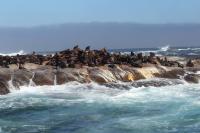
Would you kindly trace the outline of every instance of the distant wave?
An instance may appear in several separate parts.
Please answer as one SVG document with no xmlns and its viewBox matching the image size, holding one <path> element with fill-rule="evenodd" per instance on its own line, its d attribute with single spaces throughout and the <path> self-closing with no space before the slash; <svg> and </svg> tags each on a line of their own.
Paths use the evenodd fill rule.
<svg viewBox="0 0 200 133">
<path fill-rule="evenodd" d="M 188 48 L 178 49 L 179 51 L 183 51 L 192 50 L 192 51 L 196 50 L 200 50 L 200 48 L 196 47 L 198 48 Z"/>
<path fill-rule="evenodd" d="M 168 51 L 170 48 L 170 46 L 168 45 L 161 47 L 159 51 Z"/>
<path fill-rule="evenodd" d="M 14 56 L 18 54 L 21 55 L 27 54 L 22 50 L 18 51 L 20 52 L 8 53 L 0 53 L 0 55 L 5 56 Z"/>
</svg>

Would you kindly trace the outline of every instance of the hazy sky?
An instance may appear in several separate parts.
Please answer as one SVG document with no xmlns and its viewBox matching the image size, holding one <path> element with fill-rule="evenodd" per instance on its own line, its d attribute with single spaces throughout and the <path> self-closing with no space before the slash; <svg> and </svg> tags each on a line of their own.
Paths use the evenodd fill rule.
<svg viewBox="0 0 200 133">
<path fill-rule="evenodd" d="M 9 26 L 30 26 L 37 25 L 56 24 L 70 22 L 95 22 L 93 21 L 102 22 L 125 22 L 148 23 L 200 23 L 200 0 L 0 0 L 0 27 Z"/>
</svg>

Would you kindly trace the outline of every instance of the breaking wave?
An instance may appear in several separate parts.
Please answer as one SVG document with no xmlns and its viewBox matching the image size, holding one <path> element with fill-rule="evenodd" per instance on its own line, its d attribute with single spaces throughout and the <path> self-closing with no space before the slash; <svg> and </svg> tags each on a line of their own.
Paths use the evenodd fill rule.
<svg viewBox="0 0 200 133">
<path fill-rule="evenodd" d="M 27 54 L 22 50 L 18 51 L 20 52 L 8 53 L 0 53 L 0 55 L 5 56 L 14 56 L 18 54 L 21 55 Z"/>
<path fill-rule="evenodd" d="M 132 86 L 131 83 L 119 83 L 119 85 L 110 87 L 96 84 L 94 83 L 86 84 L 82 84 L 75 82 L 71 82 L 64 85 L 30 87 L 23 87 L 19 90 L 4 96 L 0 96 L 0 131 L 8 133 L 35 132 L 54 132 L 59 133 L 68 132 L 77 133 L 82 132 L 93 133 L 97 133 L 101 132 L 106 133 L 116 132 L 120 133 L 127 132 L 157 133 L 186 132 L 200 132 L 200 88 L 199 84 L 189 84 L 185 83 L 181 84 L 172 84 L 161 87 L 146 86 L 136 87 Z M 120 89 L 118 87 L 124 85 L 128 87 L 128 89 Z"/>
<path fill-rule="evenodd" d="M 166 45 L 166 46 L 161 47 L 159 51 L 168 51 L 170 49 L 170 45 Z"/>
</svg>

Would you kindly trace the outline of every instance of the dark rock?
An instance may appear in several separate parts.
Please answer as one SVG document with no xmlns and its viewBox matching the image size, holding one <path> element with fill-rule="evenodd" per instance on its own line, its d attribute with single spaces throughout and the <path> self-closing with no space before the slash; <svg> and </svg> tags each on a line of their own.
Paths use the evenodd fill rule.
<svg viewBox="0 0 200 133">
<path fill-rule="evenodd" d="M 184 77 L 184 78 L 187 82 L 192 83 L 199 83 L 200 76 L 193 74 L 189 74 Z"/>
<path fill-rule="evenodd" d="M 137 88 L 140 87 L 147 87 L 151 86 L 156 87 L 168 86 L 173 85 L 182 84 L 182 82 L 178 80 L 174 80 L 173 78 L 173 80 L 167 79 L 161 79 L 157 80 L 152 80 L 148 81 L 150 80 L 146 81 L 137 81 L 132 83 L 132 86 Z"/>
<path fill-rule="evenodd" d="M 157 80 L 145 80 L 132 82 L 132 83 L 128 85 L 126 84 L 127 85 L 116 83 L 106 83 L 102 85 L 105 85 L 106 87 L 115 88 L 113 89 L 128 90 L 133 89 L 133 87 L 137 88 L 142 87 L 151 87 L 149 86 L 156 87 L 169 86 L 174 85 L 181 84 L 183 83 L 179 80 L 162 79 L 161 79 Z"/>
<path fill-rule="evenodd" d="M 150 57 L 155 57 L 155 53 L 151 52 L 150 53 Z"/>
<path fill-rule="evenodd" d="M 188 67 L 194 67 L 194 64 L 191 59 L 186 63 L 187 68 Z"/>
<path fill-rule="evenodd" d="M 139 60 L 142 60 L 143 56 L 143 54 L 142 53 L 138 53 L 137 56 Z"/>
<path fill-rule="evenodd" d="M 142 60 L 138 60 L 136 61 L 131 63 L 131 66 L 135 67 L 142 68 Z"/>
<path fill-rule="evenodd" d="M 4 95 L 9 93 L 10 92 L 8 88 L 9 88 L 7 81 L 1 78 L 0 79 L 0 95 Z"/>
<path fill-rule="evenodd" d="M 85 51 L 89 51 L 90 50 L 90 46 L 87 46 L 85 49 Z"/>
<path fill-rule="evenodd" d="M 5 68 L 1 68 L 0 71 L 0 77 L 7 81 L 9 81 L 11 78 L 12 71 L 9 69 Z"/>
<path fill-rule="evenodd" d="M 173 69 L 169 71 L 164 71 L 161 73 L 155 74 L 156 77 L 164 78 L 175 79 L 179 79 L 181 75 L 182 77 L 185 73 L 185 71 L 183 69 L 179 68 L 176 69 Z"/>
</svg>

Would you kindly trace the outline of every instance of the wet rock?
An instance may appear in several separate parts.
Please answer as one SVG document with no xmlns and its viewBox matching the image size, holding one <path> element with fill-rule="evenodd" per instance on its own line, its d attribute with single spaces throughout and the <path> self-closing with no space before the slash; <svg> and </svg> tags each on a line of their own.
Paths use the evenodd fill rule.
<svg viewBox="0 0 200 133">
<path fill-rule="evenodd" d="M 96 67 L 94 68 L 89 68 L 88 70 L 90 79 L 95 82 L 102 84 L 103 83 L 116 82 L 117 80 L 114 75 L 113 75 L 111 71 L 110 71 L 105 68 Z"/>
<path fill-rule="evenodd" d="M 122 67 L 123 71 L 125 71 L 125 75 L 122 77 L 127 77 L 128 79 L 128 77 L 132 79 L 134 79 L 129 81 L 141 80 L 139 79 L 145 79 L 145 78 L 139 70 L 138 72 L 138 68 L 135 68 L 129 67 L 125 65 L 123 66 Z M 128 81 L 127 79 L 126 81 Z"/>
<path fill-rule="evenodd" d="M 12 74 L 13 78 L 12 81 L 14 86 L 17 88 L 21 87 L 19 86 L 29 85 L 30 80 L 32 77 L 33 73 L 30 71 L 28 71 L 24 69 L 20 69 L 15 71 L 14 70 L 13 76 Z"/>
<path fill-rule="evenodd" d="M 33 82 L 37 85 L 41 85 L 39 86 L 46 85 L 54 85 L 54 79 L 55 75 L 52 69 L 47 69 L 43 70 L 39 70 L 35 71 L 35 76 L 34 74 Z"/>
<path fill-rule="evenodd" d="M 11 79 L 11 75 L 13 71 L 7 68 L 0 68 L 0 78 L 5 79 L 3 80 L 9 81 Z"/>
<path fill-rule="evenodd" d="M 189 74 L 185 76 L 184 77 L 184 78 L 187 82 L 192 83 L 199 83 L 200 76 L 195 74 Z"/>
<path fill-rule="evenodd" d="M 140 72 L 142 76 L 146 79 L 154 78 L 155 76 L 156 75 L 160 73 L 159 68 L 158 70 L 155 66 L 153 67 L 145 67 L 137 69 L 138 71 L 139 72 Z"/>
<path fill-rule="evenodd" d="M 200 71 L 200 67 L 189 67 L 185 68 L 185 70 L 190 72 L 197 73 L 195 72 Z"/>
<path fill-rule="evenodd" d="M 137 88 L 140 87 L 150 87 L 148 86 L 157 87 L 168 86 L 173 85 L 182 84 L 182 82 L 178 80 L 174 80 L 164 79 L 158 79 L 160 80 L 156 80 L 144 81 L 140 81 L 134 82 L 133 81 L 132 86 Z"/>
<path fill-rule="evenodd" d="M 127 72 L 123 78 L 123 81 L 126 82 L 130 82 L 135 80 L 135 77 L 132 73 L 128 72 Z"/>
<path fill-rule="evenodd" d="M 125 83 L 127 84 L 115 83 L 107 83 L 102 85 L 105 85 L 107 87 L 116 89 L 125 90 L 129 90 L 134 88 L 145 87 L 157 87 L 168 86 L 181 84 L 184 83 L 179 80 L 165 79 L 153 79 L 151 80 L 141 80 L 133 82 L 129 84 Z"/>
<path fill-rule="evenodd" d="M 90 78 L 89 80 L 88 75 L 87 69 L 84 68 L 80 69 L 67 68 L 65 69 L 61 69 L 56 72 L 57 78 L 57 82 L 58 84 L 62 84 L 72 81 L 76 81 L 81 83 L 90 82 Z"/>
<path fill-rule="evenodd" d="M 10 91 L 9 92 L 9 87 L 7 81 L 1 78 L 0 79 L 0 95 L 4 95 L 9 93 Z"/>
<path fill-rule="evenodd" d="M 187 68 L 188 67 L 194 67 L 194 64 L 191 59 L 186 63 Z"/>
<path fill-rule="evenodd" d="M 170 70 L 169 70 L 158 73 L 155 74 L 156 77 L 164 78 L 175 79 L 179 79 L 181 75 L 182 77 L 185 73 L 184 69 L 179 68 L 175 68 Z"/>
</svg>

